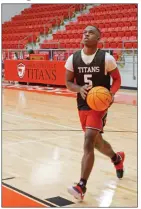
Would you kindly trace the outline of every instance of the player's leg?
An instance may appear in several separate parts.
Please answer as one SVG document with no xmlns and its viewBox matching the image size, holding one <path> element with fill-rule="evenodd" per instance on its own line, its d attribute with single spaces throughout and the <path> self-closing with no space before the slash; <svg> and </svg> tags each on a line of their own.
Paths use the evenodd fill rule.
<svg viewBox="0 0 141 209">
<path fill-rule="evenodd" d="M 85 134 L 84 150 L 84 154 L 82 159 L 81 170 L 81 178 L 87 180 L 88 180 L 90 174 L 93 167 L 94 161 L 94 154 L 95 140 L 98 133 L 98 130 L 92 129 L 86 129 Z M 80 179 L 80 184 L 84 183 L 83 182 L 82 183 Z"/>
<path fill-rule="evenodd" d="M 111 158 L 115 155 L 115 153 L 112 148 L 110 144 L 105 140 L 103 138 L 101 134 L 99 133 L 96 138 L 96 141 L 95 148 L 103 154 Z"/>
<path fill-rule="evenodd" d="M 80 200 L 82 200 L 86 191 L 86 187 L 87 181 L 89 177 L 93 167 L 94 161 L 94 151 L 96 135 L 100 132 L 99 131 L 94 129 L 86 129 L 85 134 L 84 148 L 84 152 L 81 164 L 81 177 L 79 182 L 76 186 L 70 187 L 68 191 L 75 197 Z"/>
<path fill-rule="evenodd" d="M 79 183 L 75 186 L 69 188 L 69 193 L 73 195 L 76 199 L 82 200 L 86 191 L 86 185 L 94 163 L 94 149 L 95 147 L 101 152 L 111 158 L 115 165 L 117 171 L 117 175 L 120 179 L 121 178 L 123 174 L 123 169 L 124 153 L 119 153 L 116 154 L 113 150 L 111 146 L 108 142 L 104 141 L 103 140 L 100 132 L 103 131 L 103 126 L 102 121 L 103 115 L 105 114 L 104 112 L 100 113 L 92 110 L 91 111 L 87 111 L 87 115 L 85 111 L 81 111 L 81 114 L 79 114 L 82 127 L 85 132 L 84 152 L 83 159 L 82 157 L 81 173 L 81 177 Z M 123 154 L 123 156 L 119 155 Z"/>
<path fill-rule="evenodd" d="M 86 128 L 87 121 L 89 116 L 89 111 L 80 111 L 79 114 L 82 127 L 85 132 L 84 147 L 84 153 L 82 158 L 81 167 L 81 177 L 79 182 L 76 186 L 72 186 L 68 188 L 69 193 L 73 195 L 76 198 L 80 200 L 82 200 L 86 191 L 86 187 L 87 181 L 91 172 L 92 168 L 93 168 L 94 160 L 94 151 L 96 135 L 99 133 L 99 130 L 90 127 Z"/>
<path fill-rule="evenodd" d="M 109 157 L 115 166 L 117 175 L 118 178 L 122 178 L 123 176 L 124 171 L 123 168 L 123 163 L 125 156 L 124 152 L 121 152 L 115 153 L 111 145 L 105 140 L 103 138 L 100 132 L 99 132 L 96 137 L 96 139 L 95 148 L 100 152 L 105 155 Z M 104 127 L 106 123 L 107 113 L 102 118 L 102 133 L 103 131 L 103 127 Z"/>
<path fill-rule="evenodd" d="M 124 152 L 119 152 L 115 153 L 113 150 L 111 145 L 105 140 L 103 138 L 101 134 L 102 133 L 98 133 L 96 137 L 96 141 L 95 148 L 100 152 L 105 155 L 109 157 L 113 163 L 116 169 L 117 176 L 118 178 L 122 178 L 123 176 L 124 171 L 123 167 L 123 163 L 125 156 Z"/>
</svg>

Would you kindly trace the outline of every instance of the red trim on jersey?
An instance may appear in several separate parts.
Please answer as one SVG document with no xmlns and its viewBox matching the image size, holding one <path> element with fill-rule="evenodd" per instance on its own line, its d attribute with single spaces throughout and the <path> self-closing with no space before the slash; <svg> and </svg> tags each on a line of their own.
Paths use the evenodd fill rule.
<svg viewBox="0 0 141 209">
<path fill-rule="evenodd" d="M 115 94 L 119 89 L 121 84 L 121 78 L 118 68 L 116 68 L 116 69 L 110 72 L 110 76 L 111 76 L 113 80 L 112 85 L 110 91 Z"/>
</svg>

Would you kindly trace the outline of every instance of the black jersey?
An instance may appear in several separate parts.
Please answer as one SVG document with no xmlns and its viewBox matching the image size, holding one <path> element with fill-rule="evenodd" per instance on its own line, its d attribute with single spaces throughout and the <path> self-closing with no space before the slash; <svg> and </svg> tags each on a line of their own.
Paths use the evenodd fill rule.
<svg viewBox="0 0 141 209">
<path fill-rule="evenodd" d="M 98 49 L 94 58 L 90 64 L 85 64 L 82 59 L 81 56 L 81 50 L 78 51 L 73 54 L 73 66 L 75 79 L 77 84 L 81 86 L 86 85 L 84 84 L 92 85 L 93 87 L 97 86 L 101 86 L 105 87 L 110 90 L 110 78 L 109 74 L 105 75 L 105 51 Z M 83 100 L 79 92 L 77 95 L 77 105 L 79 110 L 87 110 L 91 109 L 87 104 L 86 100 Z"/>
</svg>

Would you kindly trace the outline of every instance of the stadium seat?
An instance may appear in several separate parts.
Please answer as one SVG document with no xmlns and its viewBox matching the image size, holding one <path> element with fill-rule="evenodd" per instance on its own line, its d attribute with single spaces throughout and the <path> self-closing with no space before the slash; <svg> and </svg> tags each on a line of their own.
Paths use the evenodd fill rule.
<svg viewBox="0 0 141 209">
<path fill-rule="evenodd" d="M 117 48 L 117 43 L 115 42 L 111 42 L 109 46 L 111 48 Z"/>
<path fill-rule="evenodd" d="M 117 44 L 117 48 L 121 48 L 119 49 L 123 48 L 123 42 L 122 41 L 118 41 Z"/>
<path fill-rule="evenodd" d="M 132 45 L 132 47 L 137 49 L 138 47 L 138 43 L 137 42 L 133 42 Z"/>
<path fill-rule="evenodd" d="M 128 49 L 132 48 L 132 42 L 125 42 L 124 45 L 125 48 Z"/>
<path fill-rule="evenodd" d="M 82 13 L 81 15 L 77 17 L 77 21 L 73 22 L 70 21 L 65 27 L 65 31 L 59 31 L 53 34 L 53 42 L 49 43 L 44 42 L 39 46 L 47 48 L 58 48 L 58 44 L 54 42 L 56 41 L 60 42 L 60 47 L 63 48 L 72 48 L 72 49 L 80 47 L 80 43 L 82 38 L 82 33 L 85 27 L 91 24 L 96 26 L 100 28 L 102 34 L 101 42 L 99 42 L 98 47 L 100 48 L 104 47 L 109 48 L 119 48 L 123 46 L 122 41 L 130 41 L 124 44 L 124 48 L 137 48 L 137 42 L 130 42 L 133 40 L 137 40 L 137 4 L 102 4 L 97 6 L 92 7 L 87 14 Z M 71 6 L 72 7 L 70 15 L 72 16 L 74 12 L 79 11 L 82 5 L 82 4 L 46 4 L 32 4 L 31 7 L 23 10 L 20 15 L 15 15 L 10 22 L 9 20 L 2 25 L 2 47 L 17 47 L 18 41 L 24 39 L 30 33 L 34 33 L 33 38 L 29 37 L 25 43 L 19 44 L 20 48 L 26 46 L 28 40 L 30 43 L 31 41 L 35 42 L 40 34 L 49 33 L 49 31 L 53 26 L 60 25 L 64 19 L 69 17 L 68 10 Z M 46 29 L 45 31 L 44 24 L 46 24 Z M 105 44 L 102 41 L 106 41 Z"/>
</svg>

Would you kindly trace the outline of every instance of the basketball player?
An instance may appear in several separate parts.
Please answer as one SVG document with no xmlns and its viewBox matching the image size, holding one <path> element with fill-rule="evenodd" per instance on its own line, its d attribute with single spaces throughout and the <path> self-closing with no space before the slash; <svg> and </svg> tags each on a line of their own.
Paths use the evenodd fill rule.
<svg viewBox="0 0 141 209">
<path fill-rule="evenodd" d="M 118 179 L 123 177 L 123 164 L 125 156 L 124 152 L 119 152 L 115 153 L 110 144 L 102 138 L 103 128 L 106 121 L 107 111 L 97 111 L 90 109 L 86 102 L 86 97 L 89 90 L 93 87 L 97 86 L 101 86 L 105 87 L 110 91 L 112 96 L 117 92 L 120 87 L 121 82 L 121 78 L 118 70 L 116 62 L 113 56 L 106 52 L 97 48 L 97 45 L 101 35 L 100 31 L 97 27 L 93 26 L 87 26 L 84 31 L 82 40 L 84 45 L 83 49 L 76 52 L 68 58 L 65 65 L 66 71 L 66 85 L 68 89 L 74 92 L 77 92 L 77 103 L 79 115 L 83 131 L 85 132 L 84 141 L 84 154 L 82 159 L 81 170 L 81 175 L 80 180 L 77 185 L 68 188 L 68 192 L 76 198 L 80 200 L 83 200 L 86 190 L 86 185 L 94 163 L 94 149 L 96 149 L 105 155 L 108 156 L 111 161 L 115 167 Z M 113 81 L 110 89 L 110 75 Z"/>
</svg>

